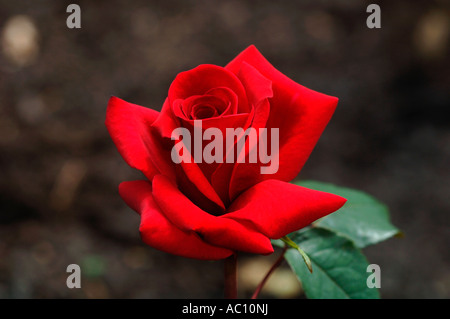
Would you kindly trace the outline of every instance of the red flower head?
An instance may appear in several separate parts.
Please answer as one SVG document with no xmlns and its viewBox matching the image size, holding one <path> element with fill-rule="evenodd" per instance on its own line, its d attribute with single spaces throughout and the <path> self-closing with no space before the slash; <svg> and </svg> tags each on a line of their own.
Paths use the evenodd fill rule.
<svg viewBox="0 0 450 319">
<path fill-rule="evenodd" d="M 254 46 L 249 46 L 225 67 L 201 65 L 191 70 L 178 74 L 169 89 L 168 96 L 160 112 L 123 101 L 115 96 L 109 100 L 106 118 L 106 126 L 121 155 L 129 165 L 143 172 L 148 180 L 122 182 L 118 189 L 125 202 L 141 216 L 140 230 L 143 241 L 152 247 L 177 255 L 200 259 L 223 259 L 238 251 L 265 254 L 273 252 L 270 239 L 277 239 L 306 226 L 317 219 L 337 210 L 345 203 L 345 199 L 336 195 L 308 189 L 289 183 L 300 171 L 334 112 L 338 99 L 308 89 L 291 80 L 273 67 Z M 215 129 L 216 154 L 231 155 L 232 161 L 197 161 L 194 150 L 206 151 L 205 135 Z M 261 150 L 261 145 L 272 151 L 273 169 L 262 173 L 269 164 L 261 157 L 251 160 L 251 150 Z M 202 140 L 193 139 L 193 146 L 187 145 L 189 140 L 172 135 L 179 127 L 195 136 L 199 122 Z M 237 134 L 230 148 L 225 141 L 231 129 L 235 132 L 253 130 L 264 133 L 252 139 L 247 135 Z M 182 156 L 193 161 L 174 161 L 174 150 L 179 150 L 181 145 L 184 149 Z M 243 140 L 245 147 L 236 147 Z"/>
</svg>

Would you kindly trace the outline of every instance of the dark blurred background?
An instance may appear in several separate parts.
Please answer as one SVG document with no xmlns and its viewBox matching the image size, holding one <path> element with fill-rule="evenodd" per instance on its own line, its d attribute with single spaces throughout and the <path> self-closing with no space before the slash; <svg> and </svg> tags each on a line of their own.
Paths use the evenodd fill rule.
<svg viewBox="0 0 450 319">
<path fill-rule="evenodd" d="M 169 85 L 177 73 L 204 63 L 224 65 L 248 45 L 253 44 L 282 72 L 309 88 L 340 98 L 337 111 L 298 178 L 318 180 L 367 191 L 389 206 L 393 223 L 404 232 L 404 238 L 394 238 L 363 250 L 370 262 L 381 265 L 382 298 L 450 298 L 449 250 L 450 174 L 449 88 L 450 80 L 449 45 L 450 6 L 448 1 L 377 1 L 381 8 L 381 29 L 368 29 L 366 8 L 370 2 L 341 0 L 269 1 L 75 1 L 81 8 L 81 29 L 68 29 L 66 7 L 74 1 L 0 1 L 0 298 L 222 298 L 222 261 L 209 262 L 186 259 L 154 250 L 141 242 L 138 233 L 139 217 L 121 201 L 117 191 L 119 182 L 142 177 L 121 159 L 104 126 L 106 105 L 111 95 L 159 110 L 166 96 Z M 277 256 L 278 252 L 268 257 L 242 255 L 239 265 L 239 296 L 248 297 Z M 303 298 L 301 288 L 284 263 L 260 295 L 269 298 Z M 74 262 L 82 268 L 82 289 L 66 288 L 66 267 Z"/>
</svg>

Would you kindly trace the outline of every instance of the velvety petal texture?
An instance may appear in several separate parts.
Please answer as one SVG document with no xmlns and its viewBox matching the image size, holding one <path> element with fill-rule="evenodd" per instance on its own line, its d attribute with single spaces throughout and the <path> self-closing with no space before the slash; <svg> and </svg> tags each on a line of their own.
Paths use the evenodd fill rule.
<svg viewBox="0 0 450 319">
<path fill-rule="evenodd" d="M 343 206 L 346 201 L 346 199 L 336 195 L 306 188 L 278 180 L 266 180 L 254 186 L 247 190 L 234 201 L 229 209 L 230 213 L 223 216 L 238 221 L 243 221 L 252 225 L 259 231 L 270 238 L 277 239 L 282 237 L 294 231 L 307 226 L 314 221 L 337 210 Z"/>
<path fill-rule="evenodd" d="M 224 259 L 237 251 L 260 254 L 272 254 L 271 239 L 277 239 L 306 226 L 318 219 L 339 209 L 347 201 L 342 197 L 297 186 L 289 183 L 301 170 L 336 108 L 337 98 L 313 91 L 293 81 L 273 67 L 254 46 L 250 46 L 224 67 L 206 64 L 178 74 L 170 86 L 167 97 L 160 112 L 112 97 L 108 104 L 105 124 L 120 154 L 130 166 L 143 172 L 147 180 L 124 182 L 119 185 L 119 193 L 128 206 L 139 213 L 141 220 L 139 229 L 143 241 L 154 248 L 183 257 L 212 260 Z M 215 162 L 199 160 L 194 151 L 200 147 L 203 155 L 203 149 L 214 150 Z M 249 159 L 263 146 L 272 153 L 270 157 L 257 157 L 256 162 Z M 191 135 L 190 139 L 172 134 L 179 128 Z M 262 174 L 262 169 L 270 164 L 276 164 L 273 172 Z M 214 131 L 214 138 L 203 139 L 203 133 Z M 174 152 L 175 146 L 183 150 L 182 154 Z M 217 148 L 210 145 L 217 141 Z M 231 144 L 226 142 L 231 135 Z M 253 129 L 256 135 L 249 134 Z"/>
<path fill-rule="evenodd" d="M 213 260 L 226 258 L 233 253 L 231 250 L 211 245 L 202 240 L 198 234 L 192 231 L 186 231 L 177 227 L 171 222 L 167 218 L 153 199 L 151 182 L 143 181 L 122 182 L 119 187 L 119 192 L 124 201 L 134 210 L 141 215 L 140 231 L 142 240 L 147 244 L 157 249 L 173 254 L 191 258 Z"/>
<path fill-rule="evenodd" d="M 151 128 L 152 123 L 157 119 L 159 113 L 151 109 L 127 102 L 116 97 L 111 97 L 107 108 L 105 124 L 119 152 L 128 164 L 132 167 L 142 171 L 148 179 L 152 179 L 154 175 L 160 172 L 164 172 L 168 176 L 174 179 L 174 170 L 168 153 L 164 151 L 161 142 L 154 134 Z"/>
</svg>

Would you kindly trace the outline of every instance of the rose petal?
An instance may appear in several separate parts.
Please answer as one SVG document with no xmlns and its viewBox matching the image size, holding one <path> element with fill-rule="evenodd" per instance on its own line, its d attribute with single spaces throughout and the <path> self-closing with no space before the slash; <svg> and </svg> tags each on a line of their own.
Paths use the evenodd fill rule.
<svg viewBox="0 0 450 319">
<path fill-rule="evenodd" d="M 150 127 L 160 113 L 151 109 L 127 102 L 114 96 L 109 99 L 106 116 L 105 124 L 120 154 L 130 166 L 143 172 L 150 180 L 154 175 L 163 171 L 168 175 L 173 177 L 173 171 L 168 167 L 167 160 L 167 156 L 165 157 L 160 145 L 156 142 Z"/>
<path fill-rule="evenodd" d="M 199 237 L 197 233 L 188 231 L 182 231 L 170 222 L 161 212 L 154 200 L 152 194 L 152 187 L 150 183 L 146 181 L 133 181 L 120 183 L 119 190 L 121 196 L 130 207 L 141 215 L 140 231 L 142 240 L 147 244 L 155 248 L 165 252 L 185 257 L 192 258 L 210 260 L 216 260 L 225 258 L 231 255 L 233 251 L 220 247 L 214 246 L 205 242 Z"/>
<path fill-rule="evenodd" d="M 170 139 L 172 134 L 173 130 L 181 126 L 180 121 L 174 113 L 171 105 L 168 99 L 166 99 L 158 116 L 153 123 L 152 126 L 159 133 L 161 137 L 165 138 Z"/>
<path fill-rule="evenodd" d="M 307 226 L 314 221 L 331 213 L 337 210 L 344 205 L 346 199 L 336 195 L 306 188 L 278 180 L 266 180 L 254 186 L 243 193 L 234 201 L 229 209 L 230 213 L 223 215 L 223 217 L 242 222 L 249 223 L 266 236 L 273 239 L 278 239 L 292 232 Z"/>
<path fill-rule="evenodd" d="M 156 175 L 153 180 L 153 195 L 156 202 L 166 217 L 175 225 L 179 228 L 185 231 L 194 231 L 200 235 L 205 241 L 213 245 L 235 250 L 261 254 L 268 254 L 274 251 L 269 239 L 265 236 L 244 224 L 227 218 L 217 217 L 207 213 L 195 205 L 183 194 L 165 177 L 161 175 Z"/>
<path fill-rule="evenodd" d="M 265 99 L 273 97 L 272 81 L 264 76 L 254 67 L 243 61 L 237 74 L 238 77 L 244 86 L 246 91 L 247 96 L 250 104 L 253 104 L 255 107 Z"/>
<path fill-rule="evenodd" d="M 279 170 L 273 175 L 260 174 L 260 170 L 257 165 L 238 165 L 232 178 L 230 187 L 233 198 L 256 182 L 272 178 L 285 181 L 289 181 L 296 177 L 306 161 L 335 110 L 338 99 L 309 89 L 295 82 L 280 72 L 270 64 L 254 46 L 250 46 L 241 53 L 225 67 L 235 74 L 239 73 L 244 62 L 249 64 L 255 68 L 264 76 L 272 81 L 273 96 L 270 100 L 270 113 L 266 128 L 279 128 Z"/>
<path fill-rule="evenodd" d="M 223 209 L 225 208 L 224 204 L 220 197 L 210 183 L 205 174 L 200 168 L 199 164 L 195 163 L 192 154 L 191 156 L 191 162 L 189 163 L 183 161 L 179 164 L 182 168 L 184 173 L 191 185 L 195 186 L 199 191 L 203 195 L 219 207 Z M 177 179 L 181 184 L 184 180 L 182 179 Z M 181 140 L 180 143 L 184 143 Z M 209 165 L 208 163 L 204 165 Z"/>
</svg>

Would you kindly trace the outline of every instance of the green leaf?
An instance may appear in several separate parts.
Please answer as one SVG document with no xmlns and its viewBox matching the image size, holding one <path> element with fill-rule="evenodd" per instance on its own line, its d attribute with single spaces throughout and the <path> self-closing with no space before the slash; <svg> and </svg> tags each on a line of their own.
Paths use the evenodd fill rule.
<svg viewBox="0 0 450 319">
<path fill-rule="evenodd" d="M 390 221 L 388 208 L 383 204 L 373 197 L 361 191 L 337 186 L 331 184 L 314 181 L 301 181 L 294 184 L 316 190 L 322 191 L 339 195 L 347 199 L 346 203 L 342 208 L 335 212 L 314 222 L 313 226 L 324 228 L 335 232 L 352 240 L 356 246 L 362 248 L 380 242 L 400 233 L 398 229 L 392 225 Z"/>
<path fill-rule="evenodd" d="M 301 256 L 296 250 L 291 248 L 286 251 L 285 258 L 290 266 L 301 282 L 304 290 L 307 297 L 313 299 L 375 299 L 379 298 L 379 291 L 375 288 L 369 288 L 367 285 L 367 279 L 371 272 L 367 272 L 368 261 L 356 246 L 349 240 L 325 229 L 308 228 L 290 234 L 289 237 L 307 253 L 311 261 L 314 272 L 310 273 Z M 273 242 L 276 246 L 280 243 Z"/>
</svg>

